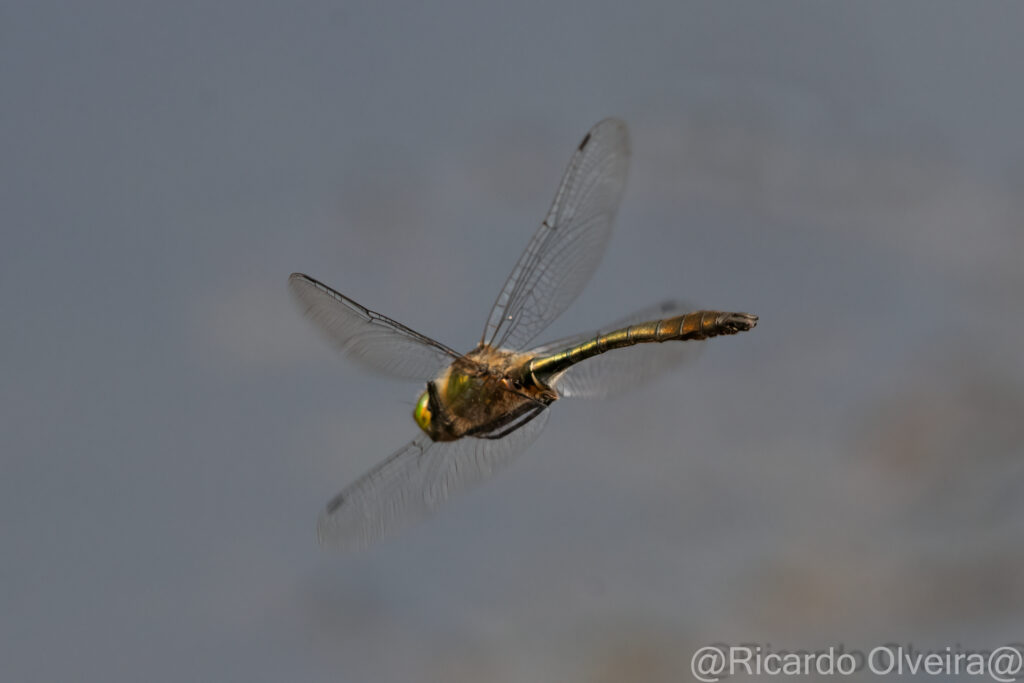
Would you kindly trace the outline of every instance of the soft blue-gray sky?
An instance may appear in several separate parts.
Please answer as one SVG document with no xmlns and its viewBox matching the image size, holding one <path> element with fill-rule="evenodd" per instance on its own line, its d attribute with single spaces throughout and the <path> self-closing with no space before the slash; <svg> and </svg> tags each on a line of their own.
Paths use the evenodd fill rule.
<svg viewBox="0 0 1024 683">
<path fill-rule="evenodd" d="M 0 678 L 7 680 L 684 680 L 693 647 L 736 637 L 796 649 L 842 641 L 862 648 L 889 640 L 983 648 L 1020 638 L 1024 597 L 1024 469 L 1021 256 L 1024 251 L 1023 6 L 1009 3 L 319 3 L 5 3 L 0 9 L 0 179 L 0 308 L 7 323 L 0 338 L 0 541 Z M 630 184 L 608 254 L 590 288 L 550 332 L 554 336 L 591 327 L 668 296 L 762 316 L 754 333 L 711 343 L 695 366 L 617 401 L 557 404 L 547 433 L 507 472 L 418 528 L 355 557 L 325 553 L 315 545 L 314 518 L 327 497 L 415 434 L 409 411 L 420 388 L 363 374 L 325 346 L 287 300 L 286 275 L 301 269 L 368 305 L 460 349 L 474 344 L 496 291 L 546 209 L 568 156 L 589 125 L 610 114 L 627 120 L 634 144 Z"/>
</svg>

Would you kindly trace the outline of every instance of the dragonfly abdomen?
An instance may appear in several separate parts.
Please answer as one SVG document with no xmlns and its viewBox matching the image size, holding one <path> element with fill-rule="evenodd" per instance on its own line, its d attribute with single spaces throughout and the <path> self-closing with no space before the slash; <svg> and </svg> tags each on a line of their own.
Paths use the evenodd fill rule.
<svg viewBox="0 0 1024 683">
<path fill-rule="evenodd" d="M 532 359 L 529 363 L 529 373 L 533 381 L 541 386 L 549 386 L 552 379 L 573 365 L 605 352 L 642 343 L 701 340 L 717 336 L 734 334 L 752 329 L 757 323 L 758 317 L 753 314 L 703 310 L 663 319 L 640 323 L 599 335 L 592 339 L 556 353 Z"/>
</svg>

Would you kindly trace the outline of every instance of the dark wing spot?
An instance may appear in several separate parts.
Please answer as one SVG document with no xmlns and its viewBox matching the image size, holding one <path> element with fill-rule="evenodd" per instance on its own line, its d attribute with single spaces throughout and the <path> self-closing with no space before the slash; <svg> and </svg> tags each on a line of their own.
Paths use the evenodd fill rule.
<svg viewBox="0 0 1024 683">
<path fill-rule="evenodd" d="M 588 132 L 585 136 L 581 142 L 578 147 L 578 151 L 582 151 L 589 142 L 591 138 L 591 133 Z"/>
<path fill-rule="evenodd" d="M 327 514 L 333 514 L 344 503 L 346 499 L 346 495 L 344 493 L 340 493 L 329 501 L 326 507 Z"/>
</svg>

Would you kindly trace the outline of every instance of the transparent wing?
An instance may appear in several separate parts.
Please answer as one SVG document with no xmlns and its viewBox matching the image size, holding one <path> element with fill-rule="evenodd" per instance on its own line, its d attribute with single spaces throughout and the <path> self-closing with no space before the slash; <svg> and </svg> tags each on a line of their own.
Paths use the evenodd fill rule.
<svg viewBox="0 0 1024 683">
<path fill-rule="evenodd" d="M 510 274 L 490 314 L 482 340 L 496 347 L 524 348 L 579 295 L 596 268 L 605 249 L 626 181 L 629 152 L 628 134 L 624 123 L 615 119 L 607 119 L 594 126 L 579 145 L 569 164 L 548 214 Z"/>
<path fill-rule="evenodd" d="M 435 377 L 439 370 L 461 356 L 457 352 L 382 315 L 369 310 L 313 278 L 294 272 L 289 279 L 289 289 L 304 312 L 330 341 L 352 359 L 371 370 L 406 379 L 426 380 Z"/>
<path fill-rule="evenodd" d="M 539 435 L 548 419 L 548 409 L 542 409 L 532 420 L 501 439 L 481 439 L 468 437 L 452 442 L 435 442 L 425 435 L 421 435 L 350 485 L 330 501 L 319 517 L 317 528 L 319 543 L 351 550 L 366 547 L 378 538 L 409 526 L 431 515 L 450 498 L 492 475 L 529 446 Z"/>
<path fill-rule="evenodd" d="M 554 381 L 554 387 L 563 397 L 599 398 L 629 391 L 678 368 L 694 359 L 705 346 L 703 341 L 648 343 L 610 351 L 572 366 Z M 660 304 L 637 312 L 598 330 L 551 342 L 535 349 L 531 353 L 545 354 L 556 352 L 594 338 L 599 335 L 637 323 L 680 315 L 695 309 L 690 305 L 677 301 L 667 301 Z"/>
</svg>

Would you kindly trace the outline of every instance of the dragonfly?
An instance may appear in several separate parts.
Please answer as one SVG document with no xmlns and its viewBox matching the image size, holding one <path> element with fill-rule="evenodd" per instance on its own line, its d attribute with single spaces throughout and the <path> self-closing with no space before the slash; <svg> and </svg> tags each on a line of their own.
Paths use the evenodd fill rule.
<svg viewBox="0 0 1024 683">
<path fill-rule="evenodd" d="M 626 182 L 630 148 L 626 125 L 618 119 L 605 119 L 594 126 L 576 147 L 548 212 L 498 294 L 478 344 L 465 354 L 361 305 L 307 274 L 292 273 L 288 287 L 301 309 L 326 338 L 352 360 L 370 370 L 399 378 L 427 382 L 412 411 L 419 435 L 337 494 L 318 515 L 317 534 L 320 544 L 357 550 L 431 515 L 448 500 L 493 475 L 535 440 L 547 422 L 552 404 L 561 397 L 599 397 L 629 389 L 661 375 L 691 357 L 704 339 L 751 330 L 759 319 L 753 314 L 710 310 L 691 310 L 678 301 L 666 301 L 596 330 L 535 346 L 534 339 L 577 298 L 597 267 L 608 242 Z"/>
</svg>

